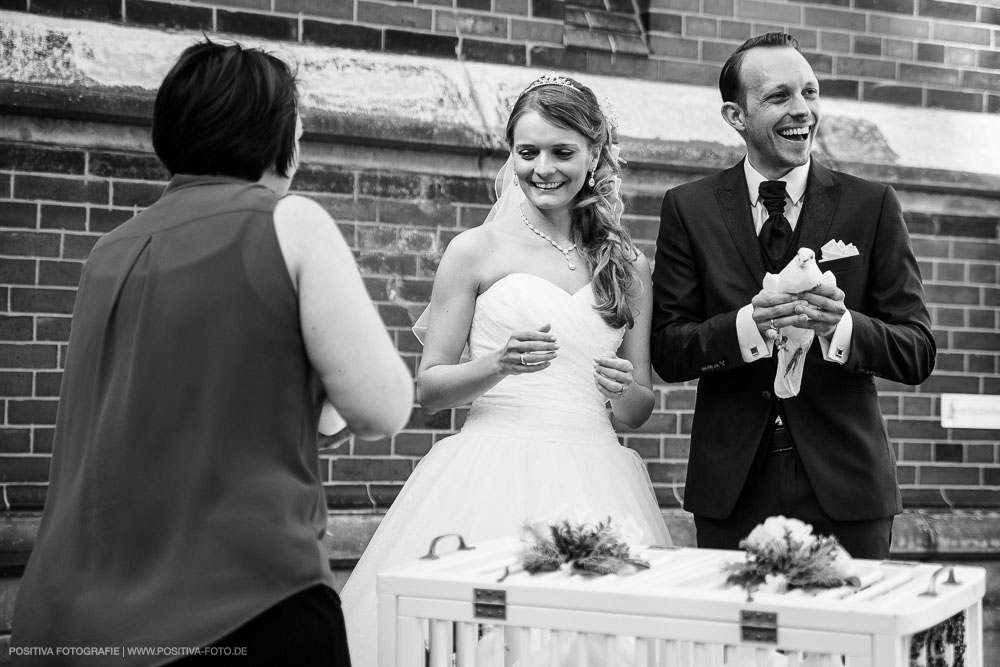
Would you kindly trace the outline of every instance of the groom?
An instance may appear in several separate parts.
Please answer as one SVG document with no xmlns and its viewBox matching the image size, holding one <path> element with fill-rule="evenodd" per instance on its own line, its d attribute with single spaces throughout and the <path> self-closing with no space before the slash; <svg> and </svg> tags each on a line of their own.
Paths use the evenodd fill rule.
<svg viewBox="0 0 1000 667">
<path fill-rule="evenodd" d="M 668 191 L 663 200 L 653 279 L 652 364 L 668 383 L 699 379 L 683 507 L 694 514 L 698 547 L 737 549 L 741 539 L 768 516 L 781 514 L 811 523 L 815 533 L 835 535 L 854 558 L 885 558 L 889 552 L 893 516 L 901 511 L 894 456 L 879 409 L 874 376 L 910 385 L 922 383 L 932 372 L 936 351 L 918 269 L 894 189 L 824 168 L 809 156 L 820 118 L 819 85 L 794 36 L 771 33 L 748 40 L 731 55 L 720 73 L 723 118 L 744 139 L 748 156 L 732 168 Z M 838 286 L 822 286 L 801 294 L 763 293 L 760 287 L 766 272 L 777 273 L 804 247 L 814 250 L 820 270 L 834 273 Z M 775 396 L 775 381 L 782 328 L 792 325 L 813 330 L 817 339 L 797 363 L 804 363 L 799 393 L 783 400 Z M 833 240 L 854 246 L 835 259 L 823 247 Z"/>
</svg>

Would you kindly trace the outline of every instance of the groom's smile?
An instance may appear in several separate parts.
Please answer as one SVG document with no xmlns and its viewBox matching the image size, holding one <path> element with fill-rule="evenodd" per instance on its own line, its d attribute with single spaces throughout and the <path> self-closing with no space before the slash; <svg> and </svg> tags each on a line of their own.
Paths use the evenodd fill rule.
<svg viewBox="0 0 1000 667">
<path fill-rule="evenodd" d="M 808 141 L 811 130 L 810 126 L 803 126 L 801 127 L 795 127 L 780 129 L 777 131 L 779 135 L 786 139 L 796 142 Z"/>
</svg>

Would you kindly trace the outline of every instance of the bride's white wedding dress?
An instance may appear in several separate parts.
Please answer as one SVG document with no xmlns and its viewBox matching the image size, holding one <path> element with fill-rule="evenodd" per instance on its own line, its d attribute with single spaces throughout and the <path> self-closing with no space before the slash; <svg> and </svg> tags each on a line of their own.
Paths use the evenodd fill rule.
<svg viewBox="0 0 1000 667">
<path fill-rule="evenodd" d="M 589 284 L 572 294 L 544 279 L 527 273 L 513 273 L 499 280 L 478 297 L 469 338 L 470 354 L 475 357 L 492 352 L 505 345 L 513 331 L 534 330 L 548 322 L 559 343 L 558 357 L 544 371 L 507 377 L 473 403 L 461 432 L 437 443 L 416 467 L 383 520 L 342 592 L 353 667 L 373 667 L 377 664 L 376 573 L 382 569 L 426 555 L 431 540 L 438 535 L 459 532 L 469 544 L 500 537 L 517 537 L 524 522 L 550 517 L 559 506 L 619 522 L 634 521 L 641 531 L 640 544 L 671 544 L 671 540 L 661 516 L 646 469 L 636 452 L 620 446 L 594 379 L 594 357 L 618 350 L 624 331 L 612 328 L 595 312 L 593 290 Z"/>
</svg>

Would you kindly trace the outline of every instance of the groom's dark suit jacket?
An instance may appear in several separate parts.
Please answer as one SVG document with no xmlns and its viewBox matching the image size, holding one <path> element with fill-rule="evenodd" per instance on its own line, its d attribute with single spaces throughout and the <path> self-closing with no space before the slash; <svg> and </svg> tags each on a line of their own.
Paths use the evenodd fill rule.
<svg viewBox="0 0 1000 667">
<path fill-rule="evenodd" d="M 788 251 L 787 261 L 800 246 L 813 249 L 819 261 L 823 244 L 832 239 L 855 244 L 860 255 L 818 264 L 834 273 L 854 322 L 848 362 L 843 366 L 823 359 L 816 339 L 807 356 L 799 395 L 780 402 L 784 421 L 822 508 L 835 520 L 848 521 L 891 516 L 901 511 L 894 456 L 880 412 L 874 376 L 912 385 L 921 383 L 933 370 L 936 351 L 919 272 L 894 189 L 822 167 L 813 159 L 797 229 L 798 243 Z M 730 169 L 668 191 L 663 201 L 653 277 L 654 299 L 651 350 L 654 369 L 667 383 L 699 379 L 684 500 L 684 509 L 707 518 L 724 519 L 730 515 L 778 407 L 773 388 L 778 355 L 750 363 L 742 361 L 736 330 L 736 313 L 760 291 L 765 268 L 754 226 L 742 161 Z"/>
</svg>

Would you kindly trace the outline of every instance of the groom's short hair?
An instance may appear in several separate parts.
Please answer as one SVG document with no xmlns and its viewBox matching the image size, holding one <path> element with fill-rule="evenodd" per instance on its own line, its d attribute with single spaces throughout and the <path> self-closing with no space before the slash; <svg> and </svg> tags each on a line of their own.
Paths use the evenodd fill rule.
<svg viewBox="0 0 1000 667">
<path fill-rule="evenodd" d="M 286 176 L 295 159 L 295 137 L 298 112 L 298 98 L 295 73 L 280 59 L 259 49 L 247 48 L 236 42 L 221 44 L 207 39 L 185 49 L 164 79 L 156 95 L 153 112 L 152 140 L 155 152 L 171 174 L 224 175 L 253 182 L 258 180 L 270 166 L 281 176 Z"/>
<path fill-rule="evenodd" d="M 790 34 L 779 32 L 770 32 L 759 36 L 748 39 L 729 56 L 721 71 L 719 81 L 719 87 L 723 102 L 733 102 L 745 108 L 746 100 L 746 87 L 741 78 L 742 65 L 746 54 L 749 50 L 756 48 L 780 48 L 785 47 L 799 50 L 799 44 L 796 38 Z"/>
</svg>

